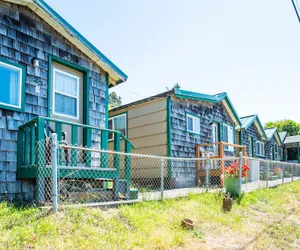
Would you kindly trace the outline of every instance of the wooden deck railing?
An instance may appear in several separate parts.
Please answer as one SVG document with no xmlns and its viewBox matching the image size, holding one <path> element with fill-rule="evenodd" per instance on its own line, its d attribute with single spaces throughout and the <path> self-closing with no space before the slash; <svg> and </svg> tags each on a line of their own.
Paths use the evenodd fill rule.
<svg viewBox="0 0 300 250">
<path fill-rule="evenodd" d="M 125 152 L 130 154 L 131 150 L 136 148 L 120 131 L 111 130 L 88 125 L 81 124 L 44 117 L 38 117 L 19 127 L 18 134 L 18 170 L 25 167 L 25 171 L 18 171 L 18 178 L 36 178 L 36 166 L 42 165 L 36 160 L 43 157 L 37 158 L 36 145 L 37 142 L 44 141 L 46 137 L 50 136 L 49 127 L 51 123 L 52 129 L 57 135 L 58 141 L 62 141 L 63 124 L 71 127 L 71 132 L 70 137 L 71 145 L 79 145 L 78 134 L 78 128 L 81 128 L 83 132 L 83 147 L 91 147 L 92 143 L 92 131 L 96 132 L 101 138 L 101 142 L 100 149 L 107 150 L 108 148 L 108 134 L 113 132 L 114 136 L 113 142 L 115 151 L 119 152 L 121 149 L 121 139 L 123 139 L 125 143 Z M 118 169 L 119 159 L 117 154 L 114 162 L 116 169 Z M 102 160 L 107 161 L 104 156 Z M 86 163 L 87 167 L 90 163 Z M 131 162 L 129 160 L 125 162 Z"/>
<path fill-rule="evenodd" d="M 201 152 L 201 148 L 209 147 L 213 149 L 214 145 L 219 147 L 218 148 L 218 153 L 217 155 L 209 156 L 209 158 L 216 159 L 220 159 L 220 177 L 221 187 L 224 187 L 224 161 L 227 158 L 235 156 L 239 156 L 239 152 L 243 152 L 243 156 L 247 156 L 246 150 L 246 146 L 245 146 L 223 142 L 214 142 L 216 143 L 201 144 L 197 144 L 196 147 L 196 158 L 202 158 Z M 197 161 L 196 172 L 196 185 L 200 182 L 201 170 L 201 165 L 200 161 Z M 233 154 L 229 156 L 228 157 L 225 153 L 225 146 L 230 147 L 234 147 L 235 151 L 230 151 L 226 151 Z M 211 152 L 212 151 L 204 150 L 207 152 Z"/>
</svg>

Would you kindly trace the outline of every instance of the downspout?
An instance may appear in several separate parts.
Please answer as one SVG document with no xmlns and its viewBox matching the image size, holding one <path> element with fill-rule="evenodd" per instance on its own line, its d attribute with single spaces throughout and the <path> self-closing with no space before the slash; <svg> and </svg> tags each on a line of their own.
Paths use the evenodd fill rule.
<svg viewBox="0 0 300 250">
<path fill-rule="evenodd" d="M 297 150 L 298 148 L 297 153 L 298 164 L 299 162 L 300 164 L 300 143 L 298 143 Z"/>
</svg>

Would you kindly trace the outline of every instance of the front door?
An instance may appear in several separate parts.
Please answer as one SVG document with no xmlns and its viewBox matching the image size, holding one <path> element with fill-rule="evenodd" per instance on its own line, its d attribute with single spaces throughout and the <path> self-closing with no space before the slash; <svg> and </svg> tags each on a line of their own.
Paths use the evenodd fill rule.
<svg viewBox="0 0 300 250">
<path fill-rule="evenodd" d="M 219 154 L 219 145 L 217 144 L 215 144 L 217 142 L 219 142 L 219 128 L 218 123 L 215 123 L 215 121 L 212 125 L 212 142 L 215 143 L 213 145 L 213 151 L 214 155 L 218 156 Z"/>
<path fill-rule="evenodd" d="M 70 68 L 57 63 L 53 63 L 52 67 L 51 110 L 50 114 L 52 118 L 55 118 L 60 120 L 65 121 L 83 124 L 83 75 L 81 72 L 74 70 Z M 62 125 L 62 131 L 66 133 L 66 141 L 71 145 L 71 126 L 67 125 Z M 78 128 L 78 132 L 77 139 L 78 137 L 77 145 L 83 145 L 83 128 Z"/>
</svg>

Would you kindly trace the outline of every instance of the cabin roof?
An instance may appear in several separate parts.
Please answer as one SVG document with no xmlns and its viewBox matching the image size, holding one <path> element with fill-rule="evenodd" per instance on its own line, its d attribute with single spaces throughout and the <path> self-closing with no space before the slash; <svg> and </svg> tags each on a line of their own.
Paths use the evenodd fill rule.
<svg viewBox="0 0 300 250">
<path fill-rule="evenodd" d="M 296 135 L 294 136 L 290 136 L 286 137 L 285 142 L 284 140 L 284 144 L 285 144 L 300 143 L 300 135 Z"/>
<path fill-rule="evenodd" d="M 3 1 L 21 5 L 29 7 L 33 11 L 63 36 L 75 46 L 81 50 L 85 54 L 93 61 L 109 74 L 109 82 L 110 86 L 116 85 L 121 83 L 127 80 L 127 75 L 122 71 L 110 60 L 82 35 L 43 0 L 3 0 Z"/>
<path fill-rule="evenodd" d="M 287 137 L 287 131 L 282 131 L 284 132 L 279 132 L 279 135 L 282 142 L 284 143 L 284 142 Z"/>
<path fill-rule="evenodd" d="M 266 140 L 268 139 L 268 138 L 263 127 L 257 114 L 253 115 L 251 115 L 239 118 L 242 124 L 242 128 L 246 130 L 254 123 L 254 124 L 262 137 Z"/>
<path fill-rule="evenodd" d="M 265 129 L 265 132 L 267 136 L 268 140 L 271 140 L 274 135 L 275 135 L 275 137 L 279 145 L 283 144 L 282 143 L 281 139 L 279 135 L 279 133 L 277 129 L 278 128 L 271 128 L 269 129 Z"/>
<path fill-rule="evenodd" d="M 122 106 L 116 108 L 111 110 L 111 112 L 119 111 L 120 110 L 137 105 L 157 99 L 161 98 L 165 98 L 169 96 L 173 96 L 177 98 L 193 100 L 206 102 L 213 103 L 218 103 L 222 102 L 237 126 L 241 126 L 241 123 L 238 115 L 236 111 L 227 94 L 226 92 L 213 95 L 204 94 L 195 92 L 188 91 L 176 88 L 173 90 L 167 91 L 159 94 L 142 99 Z"/>
</svg>

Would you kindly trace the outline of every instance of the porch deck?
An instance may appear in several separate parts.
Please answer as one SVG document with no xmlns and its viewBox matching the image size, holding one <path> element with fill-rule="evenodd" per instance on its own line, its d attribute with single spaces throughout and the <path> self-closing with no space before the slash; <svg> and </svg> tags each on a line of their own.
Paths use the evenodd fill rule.
<svg viewBox="0 0 300 250">
<path fill-rule="evenodd" d="M 18 152 L 17 179 L 29 179 L 36 180 L 37 197 L 41 197 L 44 189 L 43 182 L 51 179 L 51 171 L 45 171 L 50 168 L 51 162 L 51 142 L 50 135 L 55 132 L 59 143 L 58 156 L 59 177 L 63 179 L 102 180 L 111 180 L 114 184 L 114 189 L 119 190 L 118 184 L 121 178 L 120 169 L 121 164 L 119 155 L 114 155 L 112 159 L 108 159 L 108 154 L 100 153 L 94 151 L 101 150 L 108 150 L 108 138 L 110 133 L 114 134 L 114 151 L 121 152 L 121 139 L 124 144 L 125 153 L 130 153 L 134 146 L 121 132 L 87 125 L 74 123 L 45 117 L 39 117 L 19 127 L 18 135 Z M 126 182 L 126 186 L 130 187 L 130 172 L 131 164 L 130 157 L 126 156 L 124 162 L 125 173 L 123 182 Z M 79 144 L 78 136 L 81 129 L 83 136 L 83 145 L 77 146 Z M 69 127 L 71 133 L 68 137 L 62 129 Z M 118 200 L 118 195 L 116 191 L 114 199 Z"/>
<path fill-rule="evenodd" d="M 223 142 L 213 142 L 215 143 L 200 144 L 196 145 L 196 158 L 207 158 L 207 157 L 213 161 L 219 162 L 219 166 L 217 169 L 211 168 L 209 174 L 210 176 L 219 177 L 220 181 L 221 187 L 224 187 L 224 171 L 226 164 L 226 160 L 235 157 L 239 157 L 239 152 L 243 152 L 242 153 L 245 158 L 247 156 L 246 151 L 246 146 L 245 146 Z M 196 176 L 196 184 L 201 182 L 201 177 L 206 177 L 206 171 L 201 169 L 201 165 L 200 161 L 197 161 Z M 231 151 L 225 149 L 231 147 L 236 150 Z M 210 153 L 212 155 L 207 155 Z"/>
</svg>

